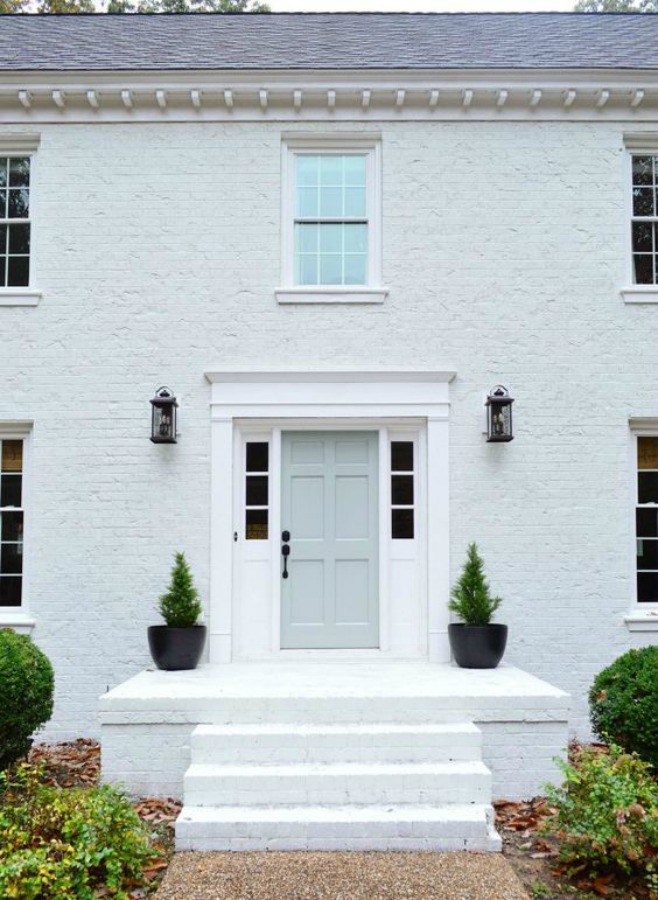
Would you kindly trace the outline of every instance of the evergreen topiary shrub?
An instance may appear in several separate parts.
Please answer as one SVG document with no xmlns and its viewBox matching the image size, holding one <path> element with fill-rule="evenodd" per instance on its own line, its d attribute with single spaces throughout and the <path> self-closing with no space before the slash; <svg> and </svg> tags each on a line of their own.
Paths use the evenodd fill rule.
<svg viewBox="0 0 658 900">
<path fill-rule="evenodd" d="M 480 555 L 476 544 L 472 543 L 468 545 L 467 558 L 461 575 L 451 592 L 452 598 L 449 602 L 449 610 L 459 616 L 467 625 L 476 626 L 484 626 L 490 624 L 492 617 L 501 605 L 501 598 L 491 596 L 489 585 L 484 575 L 484 563 Z"/>
<path fill-rule="evenodd" d="M 593 729 L 603 741 L 615 744 L 630 752 L 635 752 L 658 771 L 658 645 L 637 650 L 633 649 L 621 656 L 597 676 L 589 692 L 590 713 Z"/>
<path fill-rule="evenodd" d="M 27 754 L 30 748 L 32 733 L 46 723 L 53 713 L 54 675 L 50 660 L 32 641 L 28 636 L 19 634 L 9 629 L 2 629 L 0 633 L 0 770 L 6 769 L 9 765 Z"/>
<path fill-rule="evenodd" d="M 168 592 L 160 597 L 159 604 L 159 610 L 166 622 L 167 626 L 175 628 L 191 628 L 196 624 L 202 610 L 202 606 L 184 553 L 175 553 L 175 564 L 171 572 L 171 581 Z"/>
</svg>

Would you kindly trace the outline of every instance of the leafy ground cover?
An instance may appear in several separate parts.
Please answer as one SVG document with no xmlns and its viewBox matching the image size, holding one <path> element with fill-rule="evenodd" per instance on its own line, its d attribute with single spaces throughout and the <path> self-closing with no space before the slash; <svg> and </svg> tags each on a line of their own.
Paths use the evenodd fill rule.
<svg viewBox="0 0 658 900">
<path fill-rule="evenodd" d="M 573 875 L 559 859 L 560 844 L 555 834 L 543 833 L 547 822 L 556 810 L 544 796 L 523 802 L 499 801 L 494 804 L 496 809 L 496 825 L 503 838 L 503 851 L 533 900 L 597 900 L 602 897 L 611 900 L 658 900 L 641 880 L 630 881 L 605 871 L 592 875 L 584 872 Z M 49 745 L 41 744 L 33 747 L 29 762 L 43 766 L 45 784 L 67 788 L 90 788 L 98 785 L 100 774 L 100 747 L 93 740 L 80 739 L 72 742 Z M 143 900 L 156 892 L 174 851 L 174 823 L 182 804 L 173 799 L 140 798 L 132 804 L 140 818 L 148 827 L 153 845 L 161 855 L 146 862 L 143 872 L 148 886 L 135 888 L 128 896 L 133 900 Z M 574 743 L 570 754 L 572 761 L 581 748 Z M 101 890 L 97 897 L 111 896 Z"/>
<path fill-rule="evenodd" d="M 38 744 L 32 750 L 29 757 L 29 763 L 43 767 L 42 779 L 45 785 L 66 789 L 93 788 L 100 784 L 100 745 L 89 739 L 79 739 L 75 741 L 56 744 Z M 182 806 L 177 800 L 144 797 L 134 801 L 133 806 L 140 819 L 148 828 L 154 855 L 145 862 L 142 871 L 146 885 L 134 888 L 128 895 L 132 900 L 141 900 L 155 893 L 166 870 L 174 849 L 174 822 Z M 101 889 L 97 894 L 98 899 L 111 894 Z"/>
</svg>

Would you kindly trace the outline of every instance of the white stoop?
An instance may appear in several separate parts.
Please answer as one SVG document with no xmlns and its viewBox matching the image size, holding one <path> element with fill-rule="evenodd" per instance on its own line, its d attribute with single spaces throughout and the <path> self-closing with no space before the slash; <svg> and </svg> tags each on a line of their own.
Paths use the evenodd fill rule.
<svg viewBox="0 0 658 900">
<path fill-rule="evenodd" d="M 184 777 L 184 807 L 176 823 L 176 845 L 178 850 L 362 850 L 405 849 L 498 851 L 502 844 L 494 828 L 491 801 L 491 773 L 482 760 L 482 734 L 473 723 L 430 724 L 426 722 L 325 724 L 321 721 L 309 724 L 267 722 L 196 726 L 190 739 L 191 763 Z M 370 719 L 372 707 L 362 717 Z"/>
</svg>

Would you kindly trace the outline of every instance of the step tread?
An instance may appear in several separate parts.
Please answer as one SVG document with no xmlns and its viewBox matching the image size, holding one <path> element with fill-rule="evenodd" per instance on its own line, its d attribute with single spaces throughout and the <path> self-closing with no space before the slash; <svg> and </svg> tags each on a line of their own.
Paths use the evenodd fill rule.
<svg viewBox="0 0 658 900">
<path fill-rule="evenodd" d="M 366 806 L 318 806 L 268 807 L 250 806 L 226 807 L 206 807 L 187 805 L 182 809 L 177 821 L 206 823 L 215 822 L 309 822 L 326 823 L 387 822 L 393 821 L 410 822 L 489 822 L 491 806 L 483 804 L 450 804 L 435 806 L 389 804 Z"/>
<path fill-rule="evenodd" d="M 195 763 L 191 764 L 185 774 L 185 779 L 195 778 L 260 777 L 303 777 L 311 775 L 326 775 L 330 776 L 357 775 L 382 776 L 391 775 L 491 775 L 489 768 L 479 760 L 420 763 L 411 762 L 393 763 L 363 763 L 359 762 L 317 763 L 309 763 L 303 762 L 285 765 L 271 764 L 243 765 Z"/>
<path fill-rule="evenodd" d="M 243 734 L 247 736 L 301 734 L 305 735 L 328 734 L 343 734 L 347 735 L 358 734 L 396 734 L 457 735 L 461 734 L 477 736 L 481 733 L 476 724 L 469 722 L 439 724 L 413 723 L 393 724 L 387 723 L 365 724 L 292 724 L 280 723 L 214 725 L 204 724 L 199 725 L 193 730 L 192 738 L 217 737 L 239 734 Z"/>
</svg>

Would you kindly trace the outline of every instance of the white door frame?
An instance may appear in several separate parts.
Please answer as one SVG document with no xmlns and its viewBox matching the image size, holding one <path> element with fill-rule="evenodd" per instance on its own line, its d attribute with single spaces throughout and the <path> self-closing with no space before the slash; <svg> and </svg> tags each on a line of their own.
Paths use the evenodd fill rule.
<svg viewBox="0 0 658 900">
<path fill-rule="evenodd" d="M 211 526 L 209 653 L 211 663 L 230 662 L 233 656 L 232 600 L 235 515 L 234 440 L 238 424 L 267 420 L 278 428 L 335 428 L 340 426 L 379 429 L 381 442 L 385 423 L 400 425 L 423 422 L 426 429 L 426 444 L 423 455 L 426 461 L 426 574 L 427 643 L 429 659 L 446 663 L 450 658 L 447 635 L 449 587 L 449 385 L 454 377 L 454 372 L 403 371 L 379 372 L 206 372 L 211 388 Z M 270 467 L 275 480 L 270 489 L 280 492 L 280 460 L 274 452 Z M 388 636 L 382 631 L 384 645 Z"/>
</svg>

